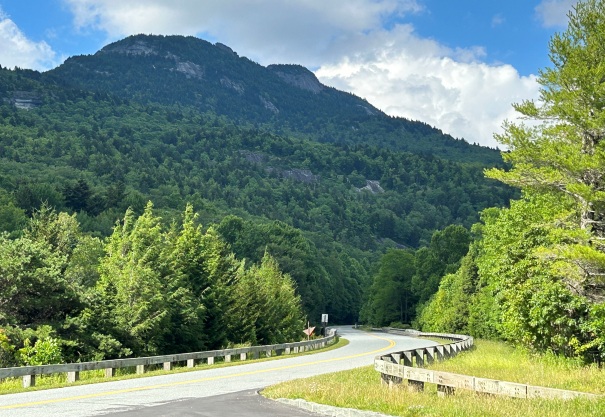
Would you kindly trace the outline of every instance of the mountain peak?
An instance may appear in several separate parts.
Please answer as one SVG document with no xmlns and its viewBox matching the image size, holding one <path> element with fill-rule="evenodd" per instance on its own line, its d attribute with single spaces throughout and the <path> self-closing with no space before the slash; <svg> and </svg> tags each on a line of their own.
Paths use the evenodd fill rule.
<svg viewBox="0 0 605 417">
<path fill-rule="evenodd" d="M 99 53 L 118 53 L 128 55 L 157 55 L 158 52 L 154 46 L 144 38 L 138 37 L 130 37 L 121 41 L 115 42 L 106 46 L 99 51 Z"/>
</svg>

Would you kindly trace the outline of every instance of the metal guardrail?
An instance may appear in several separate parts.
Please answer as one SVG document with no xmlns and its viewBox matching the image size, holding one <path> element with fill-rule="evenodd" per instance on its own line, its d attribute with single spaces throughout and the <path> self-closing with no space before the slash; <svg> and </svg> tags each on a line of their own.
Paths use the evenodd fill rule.
<svg viewBox="0 0 605 417">
<path fill-rule="evenodd" d="M 385 328 L 376 330 L 412 337 L 433 337 L 452 340 L 450 342 L 431 347 L 388 353 L 376 357 L 374 363 L 375 370 L 381 373 L 382 382 L 392 387 L 402 384 L 403 380 L 407 380 L 407 386 L 410 391 L 423 391 L 425 383 L 433 383 L 437 385 L 438 395 L 443 396 L 453 394 L 456 389 L 464 389 L 486 394 L 523 398 L 571 399 L 580 397 L 585 398 L 603 398 L 600 395 L 580 392 L 536 386 L 451 373 L 426 369 L 422 367 L 437 360 L 444 360 L 455 356 L 460 352 L 472 348 L 474 344 L 473 337 L 465 335 L 432 333 L 424 333 L 412 330 L 402 330 Z"/>
<path fill-rule="evenodd" d="M 67 373 L 67 382 L 74 382 L 79 380 L 79 373 L 83 371 L 104 370 L 106 378 L 113 377 L 116 368 L 136 367 L 136 374 L 145 373 L 147 366 L 152 365 L 163 364 L 164 370 L 170 370 L 173 363 L 186 362 L 186 367 L 193 368 L 197 362 L 203 361 L 210 365 L 214 364 L 216 358 L 222 358 L 226 363 L 239 355 L 239 360 L 245 360 L 250 357 L 256 360 L 262 353 L 267 357 L 274 355 L 278 356 L 323 348 L 336 338 L 336 332 L 333 328 L 329 336 L 319 339 L 298 342 L 228 349 L 156 356 L 85 362 L 77 363 L 0 368 L 0 379 L 15 377 L 23 377 L 23 387 L 27 388 L 35 385 L 35 379 L 37 375 Z"/>
</svg>

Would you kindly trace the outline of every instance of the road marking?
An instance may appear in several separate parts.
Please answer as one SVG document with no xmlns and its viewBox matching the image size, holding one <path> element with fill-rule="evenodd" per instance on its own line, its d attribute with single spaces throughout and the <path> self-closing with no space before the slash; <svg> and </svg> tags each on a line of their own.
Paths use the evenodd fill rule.
<svg viewBox="0 0 605 417">
<path fill-rule="evenodd" d="M 382 352 L 391 348 L 396 344 L 393 340 L 369 334 L 371 336 L 389 342 L 389 345 L 383 348 L 368 352 L 351 355 L 343 357 L 321 360 L 300 364 L 288 365 L 266 369 L 212 377 L 208 377 L 190 380 L 131 388 L 84 395 L 37 401 L 4 406 L 0 406 L 0 410 L 20 408 L 53 403 L 65 402 L 113 395 L 162 388 L 171 387 L 195 383 L 259 374 L 282 370 L 345 360 Z"/>
</svg>

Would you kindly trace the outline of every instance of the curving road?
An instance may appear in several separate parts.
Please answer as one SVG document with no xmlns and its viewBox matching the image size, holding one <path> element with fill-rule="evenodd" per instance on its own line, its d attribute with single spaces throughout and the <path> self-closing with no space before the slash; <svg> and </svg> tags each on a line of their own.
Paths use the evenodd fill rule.
<svg viewBox="0 0 605 417">
<path fill-rule="evenodd" d="M 296 357 L 285 357 L 280 360 L 246 364 L 230 367 L 135 379 L 0 396 L 0 416 L 42 416 L 46 417 L 61 416 L 92 416 L 99 415 L 134 416 L 222 416 L 240 415 L 255 416 L 285 415 L 292 416 L 308 416 L 313 414 L 288 409 L 287 415 L 280 406 L 269 406 L 257 396 L 253 396 L 254 391 L 279 382 L 370 365 L 377 353 L 434 345 L 433 342 L 401 336 L 379 333 L 369 333 L 355 330 L 350 327 L 338 327 L 338 333 L 351 342 L 345 347 L 326 352 Z"/>
</svg>

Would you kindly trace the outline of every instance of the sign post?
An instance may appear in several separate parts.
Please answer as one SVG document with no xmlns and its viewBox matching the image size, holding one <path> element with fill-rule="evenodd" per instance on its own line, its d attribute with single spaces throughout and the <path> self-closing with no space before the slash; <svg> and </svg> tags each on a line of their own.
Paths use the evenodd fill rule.
<svg viewBox="0 0 605 417">
<path fill-rule="evenodd" d="M 322 314 L 321 321 L 322 326 L 323 330 L 323 333 L 324 337 L 327 336 L 326 329 L 328 321 L 328 314 Z"/>
</svg>

